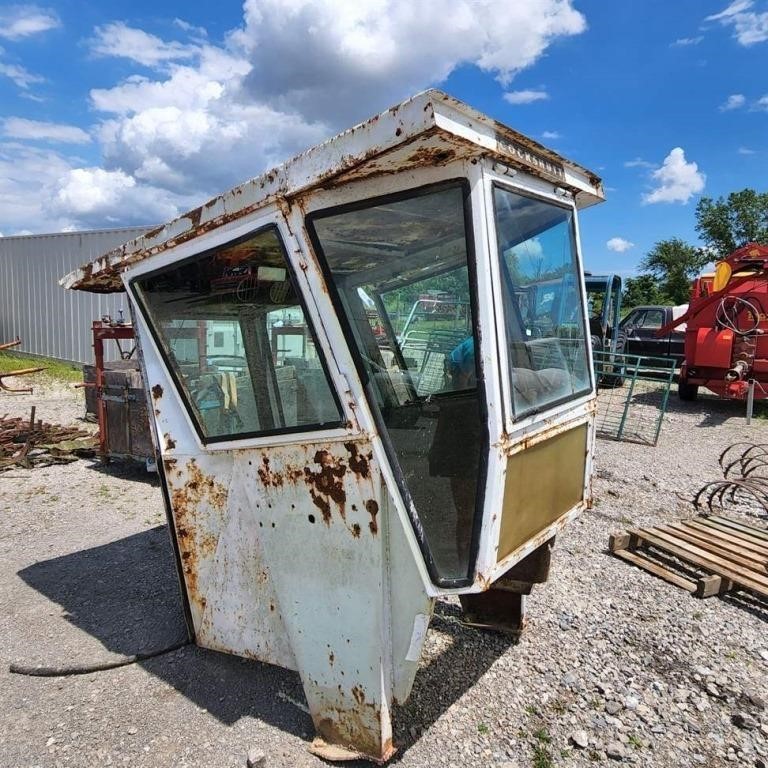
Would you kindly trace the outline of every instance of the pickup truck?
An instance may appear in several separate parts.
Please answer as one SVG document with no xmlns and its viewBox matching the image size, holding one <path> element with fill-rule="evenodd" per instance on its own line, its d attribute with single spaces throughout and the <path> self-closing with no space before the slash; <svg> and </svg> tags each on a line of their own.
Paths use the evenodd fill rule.
<svg viewBox="0 0 768 768">
<path fill-rule="evenodd" d="M 633 308 L 620 322 L 620 331 L 626 339 L 624 349 L 625 354 L 675 358 L 677 367 L 683 362 L 685 353 L 685 324 L 680 325 L 664 337 L 656 338 L 656 332 L 668 323 L 684 314 L 687 309 L 687 305 L 674 306 L 646 305 Z"/>
</svg>

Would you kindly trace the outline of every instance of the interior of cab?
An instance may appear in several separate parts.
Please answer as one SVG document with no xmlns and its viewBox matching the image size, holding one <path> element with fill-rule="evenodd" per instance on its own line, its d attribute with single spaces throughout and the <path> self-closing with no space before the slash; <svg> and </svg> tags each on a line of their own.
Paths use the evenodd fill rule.
<svg viewBox="0 0 768 768">
<path fill-rule="evenodd" d="M 276 229 L 271 228 L 135 280 L 137 296 L 202 437 L 210 441 L 244 436 L 340 425 L 341 415 L 309 322 L 291 274 Z"/>
</svg>

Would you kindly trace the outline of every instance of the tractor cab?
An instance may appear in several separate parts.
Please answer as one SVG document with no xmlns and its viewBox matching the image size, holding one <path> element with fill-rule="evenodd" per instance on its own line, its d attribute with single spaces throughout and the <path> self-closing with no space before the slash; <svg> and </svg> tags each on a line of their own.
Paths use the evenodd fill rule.
<svg viewBox="0 0 768 768">
<path fill-rule="evenodd" d="M 465 623 L 513 633 L 523 630 L 526 594 L 547 577 L 553 537 L 589 503 L 595 395 L 577 219 L 580 210 L 604 199 L 596 175 L 438 91 L 428 90 L 79 269 L 62 281 L 72 290 L 127 291 L 133 313 L 171 534 L 192 638 L 204 647 L 298 670 L 317 733 L 311 749 L 329 760 L 360 756 L 381 762 L 393 755 L 391 708 L 409 695 L 436 597 L 458 595 Z"/>
</svg>

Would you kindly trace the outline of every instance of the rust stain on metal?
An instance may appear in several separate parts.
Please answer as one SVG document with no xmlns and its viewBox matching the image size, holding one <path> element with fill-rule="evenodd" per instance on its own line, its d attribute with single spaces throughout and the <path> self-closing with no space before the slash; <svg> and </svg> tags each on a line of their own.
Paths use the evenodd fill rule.
<svg viewBox="0 0 768 768">
<path fill-rule="evenodd" d="M 268 456 L 264 455 L 262 458 L 262 465 L 257 471 L 263 485 L 270 486 L 279 487 L 283 485 L 283 474 L 270 472 L 270 460 Z"/>
<path fill-rule="evenodd" d="M 152 395 L 155 400 L 161 399 L 163 395 L 163 388 L 159 383 L 154 385 L 151 389 Z"/>
<path fill-rule="evenodd" d="M 183 486 L 172 489 L 171 503 L 189 599 L 204 611 L 206 603 L 205 597 L 199 593 L 198 577 L 200 557 L 210 557 L 216 549 L 218 538 L 212 533 L 199 531 L 197 527 L 197 514 L 199 505 L 204 502 L 223 513 L 226 506 L 228 494 L 227 488 L 217 483 L 214 478 L 204 474 L 194 459 L 190 459 L 186 466 L 187 478 Z"/>
<path fill-rule="evenodd" d="M 263 453 L 257 472 L 261 484 L 266 488 L 282 488 L 288 484 L 307 486 L 312 503 L 319 511 L 326 526 L 331 526 L 336 509 L 342 522 L 354 539 L 359 539 L 363 525 L 347 521 L 347 492 L 345 488 L 345 479 L 349 471 L 357 482 L 371 479 L 373 451 L 362 450 L 355 442 L 348 442 L 343 445 L 349 455 L 345 457 L 334 455 L 330 450 L 320 449 L 315 452 L 312 463 L 304 466 L 286 465 L 274 468 L 269 453 Z M 369 527 L 374 536 L 378 531 L 377 521 L 378 505 L 373 499 L 366 504 L 366 509 L 371 516 Z M 309 523 L 315 523 L 315 515 L 308 515 Z M 353 504 L 352 511 L 358 511 Z"/>
<path fill-rule="evenodd" d="M 366 455 L 360 454 L 357 444 L 352 442 L 348 442 L 343 445 L 350 454 L 349 463 L 349 467 L 358 477 L 367 478 L 370 476 L 370 471 L 369 462 L 372 458 L 372 451 Z"/>
<path fill-rule="evenodd" d="M 327 715 L 316 720 L 317 731 L 321 739 L 314 742 L 311 751 L 321 756 L 334 760 L 364 757 L 380 764 L 389 760 L 396 751 L 390 737 L 382 741 L 377 737 L 380 732 L 379 727 L 372 727 L 372 722 L 381 723 L 381 708 L 374 703 L 366 702 L 365 693 L 361 687 L 356 686 L 352 688 L 352 694 L 359 707 L 353 709 L 344 709 L 330 705 L 325 708 Z"/>
<path fill-rule="evenodd" d="M 310 490 L 310 494 L 314 505 L 318 507 L 322 515 L 323 521 L 327 526 L 330 526 L 332 515 L 331 517 L 330 505 L 326 498 L 316 494 L 313 490 Z"/>
<path fill-rule="evenodd" d="M 200 206 L 186 213 L 184 217 L 185 218 L 189 219 L 193 228 L 197 228 L 199 227 L 203 210 L 203 206 Z"/>
<path fill-rule="evenodd" d="M 166 450 L 173 450 L 176 446 L 176 441 L 172 439 L 171 435 L 169 433 L 165 433 L 164 436 L 165 446 Z"/>
<path fill-rule="evenodd" d="M 346 520 L 345 506 L 346 500 L 346 494 L 343 484 L 343 478 L 347 469 L 346 465 L 326 450 L 318 450 L 314 457 L 314 463 L 320 467 L 319 471 L 308 467 L 304 468 L 304 479 L 306 484 L 310 486 L 310 493 L 313 502 L 322 512 L 324 521 L 328 526 L 331 520 L 330 501 L 334 502 L 338 507 L 342 519 Z"/>
<path fill-rule="evenodd" d="M 374 537 L 378 532 L 377 515 L 379 511 L 379 505 L 374 499 L 370 499 L 365 502 L 366 511 L 367 510 L 371 517 L 371 521 L 369 523 L 369 528 Z"/>
<path fill-rule="evenodd" d="M 437 166 L 445 164 L 456 158 L 456 150 L 443 147 L 434 147 L 424 146 L 416 149 L 408 158 L 408 162 L 416 166 Z"/>
<path fill-rule="evenodd" d="M 295 482 L 304 477 L 304 469 L 288 468 L 282 472 L 272 471 L 270 464 L 270 458 L 265 453 L 262 457 L 262 465 L 258 468 L 257 472 L 262 483 L 266 487 L 282 487 L 285 481 Z"/>
<path fill-rule="evenodd" d="M 503 456 L 509 456 L 532 447 L 544 441 L 575 428 L 585 423 L 585 419 L 582 417 L 553 425 L 549 419 L 544 421 L 544 428 L 539 431 L 519 437 L 514 437 L 505 431 L 501 434 L 501 439 L 493 446 L 499 448 Z"/>
</svg>

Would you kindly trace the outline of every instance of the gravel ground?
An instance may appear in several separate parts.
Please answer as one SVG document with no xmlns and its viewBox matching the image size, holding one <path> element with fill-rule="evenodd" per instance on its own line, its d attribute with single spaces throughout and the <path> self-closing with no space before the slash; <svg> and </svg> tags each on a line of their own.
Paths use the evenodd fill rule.
<svg viewBox="0 0 768 768">
<path fill-rule="evenodd" d="M 673 394 L 658 447 L 597 441 L 595 507 L 559 537 L 549 583 L 535 589 L 529 601 L 529 624 L 520 642 L 460 626 L 456 601 L 439 601 L 411 699 L 395 712 L 396 741 L 401 748 L 392 765 L 514 768 L 627 763 L 641 766 L 768 765 L 768 605 L 734 599 L 699 599 L 606 554 L 608 534 L 634 524 L 650 525 L 690 516 L 692 510 L 682 499 L 718 475 L 717 457 L 724 447 L 739 440 L 768 442 L 767 421 L 745 425 L 741 406 L 708 399 L 682 405 Z M 305 750 L 313 731 L 296 673 L 188 646 L 167 655 L 122 668 L 68 678 L 33 678 L 8 674 L 8 661 L 70 665 L 164 646 L 184 637 L 183 621 L 157 480 L 143 470 L 114 466 L 106 469 L 83 459 L 73 464 L 0 473 L 0 510 L 7 521 L 0 535 L 0 687 L 3 704 L 0 725 L 0 767 L 65 766 L 244 766 L 249 750 L 262 753 L 265 766 L 323 766 Z M 55 387 L 16 397 L 0 393 L 0 413 L 23 415 L 36 403 L 38 419 L 65 424 L 76 423 L 83 410 L 82 393 Z"/>
</svg>

